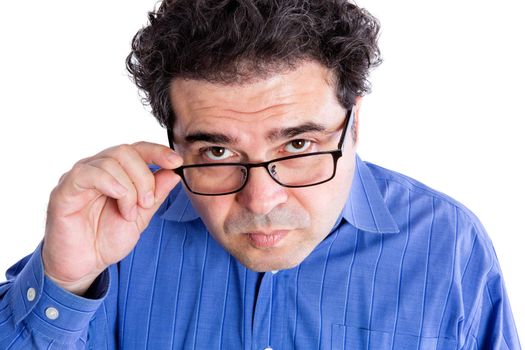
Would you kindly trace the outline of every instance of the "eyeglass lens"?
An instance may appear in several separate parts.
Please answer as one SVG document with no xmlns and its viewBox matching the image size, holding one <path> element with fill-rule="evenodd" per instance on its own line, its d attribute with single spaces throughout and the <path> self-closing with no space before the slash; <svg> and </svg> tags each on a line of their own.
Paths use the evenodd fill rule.
<svg viewBox="0 0 525 350">
<path fill-rule="evenodd" d="M 334 173 L 334 159 L 331 153 L 323 154 L 308 154 L 301 157 L 279 160 L 269 163 L 267 167 L 268 172 L 276 181 L 282 185 L 295 187 L 312 185 L 330 179 Z M 193 192 L 211 194 L 219 194 L 232 192 L 242 188 L 247 178 L 247 168 L 242 165 L 216 165 L 208 167 L 190 167 L 184 169 L 184 175 L 187 185 Z"/>
</svg>

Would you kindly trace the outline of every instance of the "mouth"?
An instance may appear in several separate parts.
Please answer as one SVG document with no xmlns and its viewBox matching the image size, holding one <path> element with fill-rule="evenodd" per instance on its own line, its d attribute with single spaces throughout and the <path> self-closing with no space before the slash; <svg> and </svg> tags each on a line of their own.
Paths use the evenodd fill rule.
<svg viewBox="0 0 525 350">
<path fill-rule="evenodd" d="M 276 230 L 267 233 L 263 232 L 251 232 L 247 233 L 251 244 L 257 248 L 271 248 L 277 246 L 280 241 L 288 234 L 289 230 Z"/>
</svg>

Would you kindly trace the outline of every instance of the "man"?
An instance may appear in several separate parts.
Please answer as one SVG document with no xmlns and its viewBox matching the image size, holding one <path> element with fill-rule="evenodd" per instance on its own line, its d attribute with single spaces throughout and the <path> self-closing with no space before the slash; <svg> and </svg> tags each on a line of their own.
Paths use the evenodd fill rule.
<svg viewBox="0 0 525 350">
<path fill-rule="evenodd" d="M 364 162 L 356 154 L 359 112 L 369 70 L 380 62 L 377 44 L 378 23 L 367 12 L 342 0 L 294 1 L 212 1 L 166 0 L 150 18 L 151 24 L 137 33 L 127 64 L 139 88 L 143 90 L 157 120 L 168 129 L 169 147 L 144 142 L 114 147 L 78 162 L 59 182 L 50 197 L 46 233 L 42 245 L 8 272 L 9 281 L 0 287 L 0 348 L 21 349 L 34 348 L 269 349 L 516 349 L 520 347 L 497 260 L 488 237 L 476 218 L 463 205 L 404 176 Z"/>
</svg>

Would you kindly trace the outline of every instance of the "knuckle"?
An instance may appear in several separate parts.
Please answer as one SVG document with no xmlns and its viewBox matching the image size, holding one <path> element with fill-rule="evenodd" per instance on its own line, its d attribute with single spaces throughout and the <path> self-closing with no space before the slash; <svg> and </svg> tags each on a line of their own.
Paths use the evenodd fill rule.
<svg viewBox="0 0 525 350">
<path fill-rule="evenodd" d="M 115 147 L 114 150 L 115 153 L 120 155 L 123 154 L 128 154 L 128 153 L 133 151 L 133 147 L 131 145 L 127 144 L 122 144 Z"/>
<path fill-rule="evenodd" d="M 116 159 L 117 161 L 120 160 L 128 158 L 129 152 L 133 152 L 133 148 L 131 145 L 127 144 L 122 144 L 110 148 L 106 151 L 101 154 L 102 157 L 107 157 Z"/>
<path fill-rule="evenodd" d="M 70 177 L 77 177 L 85 171 L 86 167 L 87 166 L 83 163 L 76 163 L 71 169 L 69 172 L 63 175 L 63 178 Z"/>
<path fill-rule="evenodd" d="M 92 162 L 94 164 L 103 169 L 111 169 L 117 167 L 115 166 L 119 166 L 119 163 L 115 160 L 113 158 L 109 158 L 105 157 L 107 158 L 100 158 Z"/>
<path fill-rule="evenodd" d="M 59 184 L 63 183 L 64 179 L 68 176 L 69 172 L 64 172 L 66 173 L 63 173 L 60 177 L 58 181 L 58 185 Z"/>
<path fill-rule="evenodd" d="M 60 191 L 60 186 L 55 186 L 50 193 L 49 198 L 49 202 L 50 204 L 53 203 L 54 197 L 55 199 L 58 195 Z"/>
<path fill-rule="evenodd" d="M 79 160 L 74 164 L 85 163 L 86 163 L 90 161 L 95 157 L 91 156 L 90 157 L 86 157 Z"/>
<path fill-rule="evenodd" d="M 74 168 L 80 165 L 85 164 L 88 158 L 84 158 L 84 159 L 79 160 L 73 164 L 73 165 L 70 171 Z"/>
<path fill-rule="evenodd" d="M 144 141 L 139 141 L 132 144 L 133 147 L 137 147 L 141 148 L 146 146 L 148 143 Z"/>
</svg>

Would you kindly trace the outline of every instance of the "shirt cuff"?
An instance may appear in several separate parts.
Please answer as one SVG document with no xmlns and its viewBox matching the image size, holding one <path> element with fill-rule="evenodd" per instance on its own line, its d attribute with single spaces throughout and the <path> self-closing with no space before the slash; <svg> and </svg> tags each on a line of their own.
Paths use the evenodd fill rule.
<svg viewBox="0 0 525 350">
<path fill-rule="evenodd" d="M 89 323 L 109 292 L 110 273 L 107 268 L 97 279 L 91 289 L 92 296 L 98 296 L 98 299 L 89 299 L 72 294 L 59 286 L 45 276 L 41 255 L 42 244 L 38 247 L 16 279 L 10 291 L 10 305 L 13 311 L 16 326 L 23 322 L 29 331 L 39 332 L 43 335 L 64 343 L 71 343 L 81 339 L 85 340 Z"/>
</svg>

